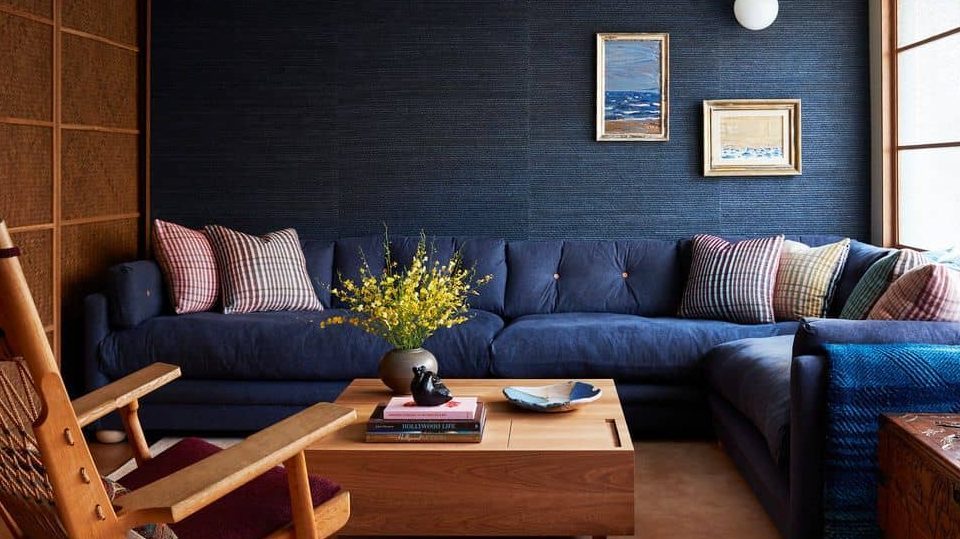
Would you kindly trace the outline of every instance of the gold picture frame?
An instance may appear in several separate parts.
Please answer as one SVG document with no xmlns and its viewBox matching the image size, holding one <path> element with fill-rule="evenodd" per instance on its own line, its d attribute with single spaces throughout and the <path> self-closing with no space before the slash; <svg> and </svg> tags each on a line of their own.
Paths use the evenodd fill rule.
<svg viewBox="0 0 960 539">
<path fill-rule="evenodd" d="M 597 33 L 597 49 L 596 141 L 669 141 L 669 33 Z"/>
<path fill-rule="evenodd" d="M 801 101 L 797 99 L 740 99 L 736 100 L 708 100 L 703 102 L 703 172 L 705 176 L 781 176 L 802 174 L 801 119 Z"/>
</svg>

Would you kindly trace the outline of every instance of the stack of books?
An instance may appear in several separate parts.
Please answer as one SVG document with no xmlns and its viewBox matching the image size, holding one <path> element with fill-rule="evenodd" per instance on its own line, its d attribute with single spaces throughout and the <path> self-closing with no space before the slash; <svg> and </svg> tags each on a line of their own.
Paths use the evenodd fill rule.
<svg viewBox="0 0 960 539">
<path fill-rule="evenodd" d="M 394 397 L 388 403 L 378 405 L 367 423 L 366 442 L 382 442 L 477 443 L 481 441 L 486 418 L 486 409 L 483 403 L 475 397 L 459 397 L 439 406 L 429 407 L 417 406 L 411 397 Z"/>
</svg>

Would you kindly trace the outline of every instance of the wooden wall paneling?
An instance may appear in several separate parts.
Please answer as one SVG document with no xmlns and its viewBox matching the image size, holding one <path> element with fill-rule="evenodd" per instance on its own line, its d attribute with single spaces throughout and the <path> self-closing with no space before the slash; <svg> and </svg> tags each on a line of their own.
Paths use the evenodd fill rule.
<svg viewBox="0 0 960 539">
<path fill-rule="evenodd" d="M 140 141 L 138 135 L 89 131 L 67 130 L 62 132 L 62 185 L 61 218 L 67 220 L 122 214 L 136 214 L 139 210 L 140 201 L 139 176 L 141 168 L 140 151 Z"/>
<path fill-rule="evenodd" d="M 10 227 L 51 223 L 53 216 L 52 192 L 53 186 L 51 154 L 52 150 L 52 128 L 48 127 L 10 124 L 0 123 L 0 211 Z"/>
<path fill-rule="evenodd" d="M 135 0 L 71 0 L 63 4 L 63 25 L 66 30 L 75 30 L 134 47 L 138 45 L 138 33 L 140 24 L 139 3 Z"/>
<path fill-rule="evenodd" d="M 0 9 L 9 9 L 15 12 L 20 12 L 35 15 L 47 19 L 52 19 L 53 8 L 52 4 L 52 0 L 2 0 L 0 3 Z"/>
<path fill-rule="evenodd" d="M 62 310 L 63 304 L 62 279 L 62 232 L 60 228 L 61 212 L 61 160 L 62 144 L 61 140 L 62 106 L 62 34 L 60 30 L 62 19 L 62 0 L 53 0 L 53 19 L 54 23 L 53 42 L 53 57 L 52 61 L 53 79 L 52 105 L 53 109 L 53 150 L 52 154 L 53 170 L 53 244 L 52 248 L 54 285 L 53 291 L 54 301 L 54 316 L 53 349 L 59 365 L 62 365 L 63 354 L 62 350 L 63 336 Z"/>
<path fill-rule="evenodd" d="M 84 296 L 101 289 L 107 268 L 112 265 L 134 259 L 138 254 L 138 227 L 137 218 L 127 220 L 98 222 L 78 225 L 67 225 L 62 227 L 62 280 L 64 303 L 64 311 L 74 312 L 81 307 Z"/>
<path fill-rule="evenodd" d="M 0 101 L 0 118 L 15 118 L 50 121 L 52 114 L 52 83 L 53 75 L 52 66 L 53 56 L 51 36 L 54 30 L 48 25 L 4 12 L 0 12 Z"/>
<path fill-rule="evenodd" d="M 103 288 L 107 268 L 115 264 L 136 258 L 138 253 L 138 220 L 135 218 L 123 221 L 112 221 L 62 226 L 61 276 L 62 302 L 59 341 L 61 348 L 64 375 L 77 387 L 83 378 L 82 368 L 83 350 L 83 301 L 85 296 Z"/>
<path fill-rule="evenodd" d="M 137 53 L 102 42 L 71 34 L 63 34 L 62 67 L 62 123 L 130 129 L 139 129 L 139 74 Z"/>
<path fill-rule="evenodd" d="M 25 275 L 43 324 L 49 328 L 53 328 L 54 320 L 54 288 L 53 263 L 53 230 L 38 230 L 25 232 L 12 232 L 13 241 L 22 249 L 21 261 Z"/>
<path fill-rule="evenodd" d="M 24 253 L 24 268 L 54 350 L 69 361 L 63 365 L 65 378 L 82 369 L 82 303 L 84 295 L 99 288 L 108 266 L 137 256 L 141 246 L 146 146 L 141 131 L 145 114 L 145 57 L 146 14 L 138 0 L 0 0 L 0 117 L 0 215 L 7 219 Z"/>
</svg>

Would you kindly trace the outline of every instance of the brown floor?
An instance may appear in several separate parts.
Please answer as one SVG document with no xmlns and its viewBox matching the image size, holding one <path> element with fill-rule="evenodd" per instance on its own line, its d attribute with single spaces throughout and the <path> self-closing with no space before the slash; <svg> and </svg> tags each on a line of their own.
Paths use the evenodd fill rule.
<svg viewBox="0 0 960 539">
<path fill-rule="evenodd" d="M 720 539 L 775 539 L 779 537 L 773 525 L 729 459 L 714 442 L 636 442 L 636 532 L 633 537 L 648 539 L 668 538 L 673 539 L 701 538 L 707 536 Z M 108 445 L 94 444 L 92 450 L 101 470 L 109 472 L 125 462 L 130 456 L 125 444 Z M 9 533 L 0 524 L 0 539 L 9 539 Z"/>
</svg>

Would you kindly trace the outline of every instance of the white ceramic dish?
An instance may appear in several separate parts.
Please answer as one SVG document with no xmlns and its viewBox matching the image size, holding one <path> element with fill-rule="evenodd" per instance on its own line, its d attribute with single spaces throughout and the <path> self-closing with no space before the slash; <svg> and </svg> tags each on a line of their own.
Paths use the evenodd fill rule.
<svg viewBox="0 0 960 539">
<path fill-rule="evenodd" d="M 602 391 L 591 384 L 579 381 L 569 381 L 561 383 L 542 386 L 511 386 L 503 389 L 503 393 L 508 401 L 519 407 L 540 412 L 564 412 L 573 410 L 598 399 L 602 396 Z"/>
</svg>

